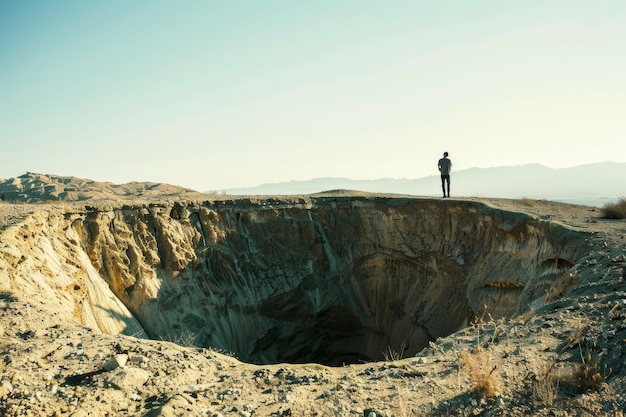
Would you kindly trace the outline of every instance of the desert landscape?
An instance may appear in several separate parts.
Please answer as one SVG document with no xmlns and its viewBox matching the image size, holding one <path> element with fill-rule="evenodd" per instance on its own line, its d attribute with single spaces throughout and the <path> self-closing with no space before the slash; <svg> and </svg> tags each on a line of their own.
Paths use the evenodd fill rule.
<svg viewBox="0 0 626 417">
<path fill-rule="evenodd" d="M 257 196 L 210 195 L 161 183 L 112 184 L 71 177 L 29 173 L 0 182 L 0 410 L 2 416 L 396 416 L 622 416 L 626 407 L 626 221 L 608 218 L 601 207 L 570 205 L 547 200 L 456 197 L 448 199 L 339 190 L 307 195 Z"/>
</svg>

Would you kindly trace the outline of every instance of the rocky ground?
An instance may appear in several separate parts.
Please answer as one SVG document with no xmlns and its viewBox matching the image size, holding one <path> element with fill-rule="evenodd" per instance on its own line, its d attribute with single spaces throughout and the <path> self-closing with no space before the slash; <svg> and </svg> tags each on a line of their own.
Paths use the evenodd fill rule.
<svg viewBox="0 0 626 417">
<path fill-rule="evenodd" d="M 388 361 L 327 368 L 318 364 L 261 366 L 245 364 L 223 352 L 189 346 L 191 340 L 177 339 L 178 344 L 119 335 L 107 335 L 60 318 L 51 306 L 10 290 L 0 292 L 0 416 L 366 416 L 623 416 L 626 405 L 626 264 L 625 221 L 601 219 L 599 209 L 541 201 L 479 200 L 503 209 L 526 212 L 589 233 L 589 253 L 570 270 L 568 291 L 546 297 L 547 302 L 514 319 L 492 321 L 488 316 L 457 333 L 438 340 L 414 357 L 403 358 L 402 352 L 387 351 Z M 29 213 L 42 208 L 35 205 L 17 205 L 0 203 L 0 222 L 3 230 L 16 224 Z"/>
</svg>

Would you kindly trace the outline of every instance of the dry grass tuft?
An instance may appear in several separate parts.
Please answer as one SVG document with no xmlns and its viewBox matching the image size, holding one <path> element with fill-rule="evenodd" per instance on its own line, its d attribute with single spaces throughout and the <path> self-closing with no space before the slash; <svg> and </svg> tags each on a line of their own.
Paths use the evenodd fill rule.
<svg viewBox="0 0 626 417">
<path fill-rule="evenodd" d="M 602 217 L 606 219 L 622 219 L 626 218 L 626 198 L 621 198 L 618 202 L 605 204 L 602 208 Z"/>
<path fill-rule="evenodd" d="M 554 403 L 558 396 L 559 381 L 560 377 L 553 364 L 549 366 L 545 365 L 538 374 L 538 378 L 536 382 L 533 386 L 533 398 L 536 403 L 551 407 Z"/>
<path fill-rule="evenodd" d="M 403 343 L 400 347 L 400 351 L 393 350 L 391 347 L 388 347 L 387 350 L 382 352 L 382 353 L 386 362 L 394 362 L 400 360 L 404 358 L 405 346 Z"/>
<path fill-rule="evenodd" d="M 489 356 L 489 351 L 479 347 L 474 349 L 470 352 L 466 351 L 461 352 L 461 358 L 464 366 L 473 384 L 469 392 L 481 398 L 494 397 L 500 390 L 500 382 L 496 372 L 497 367 L 494 362 Z"/>
<path fill-rule="evenodd" d="M 194 332 L 190 331 L 184 331 L 178 335 L 174 337 L 170 336 L 163 337 L 159 337 L 160 340 L 169 342 L 174 343 L 180 346 L 187 347 L 196 347 L 197 336 Z"/>
</svg>

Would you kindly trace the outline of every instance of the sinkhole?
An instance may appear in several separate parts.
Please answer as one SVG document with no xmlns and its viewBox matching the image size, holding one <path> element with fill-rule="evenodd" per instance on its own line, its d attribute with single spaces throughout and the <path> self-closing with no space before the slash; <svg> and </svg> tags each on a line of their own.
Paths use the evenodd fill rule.
<svg viewBox="0 0 626 417">
<path fill-rule="evenodd" d="M 258 364 L 295 363 L 318 363 L 331 366 L 384 360 L 390 357 L 413 356 L 431 342 L 464 328 L 476 317 L 487 313 L 494 318 L 506 318 L 521 314 L 550 294 L 565 292 L 569 281 L 563 278 L 586 250 L 584 235 L 528 214 L 498 210 L 478 202 L 399 198 L 318 198 L 304 204 L 278 204 L 266 201 L 218 206 L 174 206 L 165 221 L 148 215 L 122 218 L 135 230 L 152 235 L 158 247 L 159 267 L 167 273 L 153 298 L 141 292 L 149 285 L 137 281 L 116 291 L 153 339 L 177 340 L 183 335 L 193 335 L 193 344 L 233 353 L 241 361 Z M 159 244 L 174 230 L 180 235 L 176 244 Z M 189 240 L 190 253 L 182 250 L 184 238 Z M 139 263 L 142 256 L 131 255 L 126 256 Z M 143 221 L 145 228 L 133 226 Z"/>
</svg>

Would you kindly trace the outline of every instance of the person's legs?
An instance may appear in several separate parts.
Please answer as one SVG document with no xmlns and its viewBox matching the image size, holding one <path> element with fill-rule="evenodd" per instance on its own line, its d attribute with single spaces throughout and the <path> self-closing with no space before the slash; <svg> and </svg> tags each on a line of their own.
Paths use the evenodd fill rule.
<svg viewBox="0 0 626 417">
<path fill-rule="evenodd" d="M 442 186 L 443 198 L 450 197 L 450 176 L 448 175 L 441 175 Z"/>
</svg>

